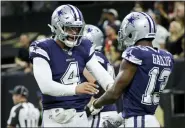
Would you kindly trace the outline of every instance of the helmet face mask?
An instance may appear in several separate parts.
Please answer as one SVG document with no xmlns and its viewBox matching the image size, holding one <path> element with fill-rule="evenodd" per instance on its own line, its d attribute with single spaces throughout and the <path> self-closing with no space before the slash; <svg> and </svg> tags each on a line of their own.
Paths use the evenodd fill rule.
<svg viewBox="0 0 185 128">
<path fill-rule="evenodd" d="M 134 45 L 134 41 L 132 40 L 133 34 L 129 33 L 131 34 L 126 34 L 124 31 L 126 30 L 120 29 L 118 32 L 118 42 L 120 46 L 121 49 L 123 50 L 128 47 Z"/>
<path fill-rule="evenodd" d="M 83 28 L 81 27 L 64 27 L 64 32 L 67 33 L 67 40 L 74 41 L 75 41 L 80 37 L 84 35 L 82 35 L 83 31 Z"/>
<path fill-rule="evenodd" d="M 64 42 L 66 46 L 71 47 L 73 47 L 79 45 L 78 43 L 77 45 L 78 39 L 79 39 L 84 35 L 82 34 L 84 29 L 83 25 L 81 28 L 81 26 L 79 27 L 63 26 L 64 27 L 59 26 L 61 32 L 58 36 L 58 39 L 63 42 Z"/>
<path fill-rule="evenodd" d="M 70 5 L 64 5 L 60 6 L 53 12 L 52 17 L 51 25 L 48 26 L 50 27 L 52 32 L 56 34 L 55 39 L 57 39 L 64 43 L 65 45 L 69 47 L 73 47 L 79 45 L 77 43 L 81 36 L 83 36 L 83 31 L 85 24 L 82 14 L 79 9 L 74 6 Z"/>
<path fill-rule="evenodd" d="M 124 29 L 120 29 L 118 32 L 118 41 L 122 48 L 124 45 L 124 40 L 125 42 L 126 35 L 124 35 L 123 30 Z"/>
</svg>

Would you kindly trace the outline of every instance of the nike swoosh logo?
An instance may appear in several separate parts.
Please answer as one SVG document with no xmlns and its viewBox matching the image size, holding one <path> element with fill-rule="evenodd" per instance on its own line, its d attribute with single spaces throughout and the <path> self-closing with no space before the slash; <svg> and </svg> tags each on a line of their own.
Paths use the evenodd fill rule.
<svg viewBox="0 0 185 128">
<path fill-rule="evenodd" d="M 83 115 L 83 114 L 79 116 L 80 117 L 84 116 Z"/>
<path fill-rule="evenodd" d="M 59 113 L 56 115 L 56 117 L 61 114 Z"/>
</svg>

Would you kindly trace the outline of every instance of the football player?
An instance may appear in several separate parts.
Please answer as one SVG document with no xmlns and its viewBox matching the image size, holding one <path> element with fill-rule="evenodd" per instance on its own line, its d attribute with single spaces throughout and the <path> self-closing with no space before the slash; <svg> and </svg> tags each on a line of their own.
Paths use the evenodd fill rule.
<svg viewBox="0 0 185 128">
<path fill-rule="evenodd" d="M 123 59 L 120 68 L 119 73 L 116 78 L 113 86 L 109 89 L 98 99 L 93 101 L 91 107 L 93 112 L 98 108 L 100 108 L 104 105 L 113 104 L 123 93 L 123 109 L 122 116 L 124 120 L 121 127 L 160 127 L 159 123 L 154 115 L 156 109 L 159 103 L 160 94 L 165 87 L 174 64 L 174 61 L 172 56 L 169 52 L 152 47 L 152 41 L 155 37 L 156 33 L 156 27 L 154 22 L 152 18 L 148 14 L 141 12 L 132 12 L 126 16 L 122 22 L 121 27 L 119 31 L 119 41 L 122 45 L 126 45 L 128 48 L 124 51 L 122 55 Z"/>
<path fill-rule="evenodd" d="M 53 13 L 51 19 L 51 25 L 49 25 L 54 36 L 54 39 L 50 38 L 45 39 L 33 42 L 30 47 L 30 58 L 33 63 L 33 70 L 35 78 L 42 93 L 43 113 L 43 127 L 85 127 L 88 125 L 88 121 L 87 116 L 84 110 L 85 105 L 89 102 L 92 95 L 98 93 L 98 90 L 96 89 L 97 85 L 90 83 L 84 81 L 87 81 L 83 75 L 83 71 L 85 67 L 90 71 L 104 90 L 106 90 L 113 85 L 114 80 L 102 66 L 98 62 L 94 54 L 94 50 L 92 46 L 91 41 L 87 39 L 81 38 L 84 29 L 85 23 L 81 11 L 76 7 L 72 5 L 62 5 L 57 8 Z"/>
<path fill-rule="evenodd" d="M 97 27 L 93 25 L 87 24 L 84 29 L 84 33 L 83 35 L 91 41 L 95 49 L 95 54 L 99 63 L 106 69 L 113 78 L 115 78 L 114 68 L 113 67 L 109 62 L 107 58 L 101 53 L 104 41 L 104 36 L 101 30 Z M 115 116 L 117 115 L 116 106 L 115 104 L 110 104 L 112 105 L 107 105 L 102 109 L 98 115 L 91 116 L 88 118 L 89 120 L 90 127 L 103 127 L 103 123 L 105 119 L 105 117 L 115 115 Z M 84 71 L 84 75 L 87 79 L 89 82 L 96 83 L 96 79 L 85 69 Z M 98 94 L 93 96 L 92 99 L 93 101 L 93 98 L 97 98 L 101 96 L 105 91 L 104 92 L 103 88 L 99 87 L 99 92 Z"/>
</svg>

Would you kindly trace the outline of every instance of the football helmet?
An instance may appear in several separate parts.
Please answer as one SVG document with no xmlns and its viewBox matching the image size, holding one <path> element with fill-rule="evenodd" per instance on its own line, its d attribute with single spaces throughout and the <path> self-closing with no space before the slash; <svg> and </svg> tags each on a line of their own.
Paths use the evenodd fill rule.
<svg viewBox="0 0 185 128">
<path fill-rule="evenodd" d="M 76 7 L 68 4 L 69 5 L 62 5 L 55 9 L 52 15 L 51 20 L 51 26 L 49 23 L 48 25 L 51 29 L 52 33 L 55 35 L 55 39 L 57 39 L 64 43 L 65 43 L 65 45 L 69 47 L 73 47 L 79 44 L 77 44 L 79 37 L 81 37 L 82 36 L 84 27 L 85 26 L 85 22 L 82 14 L 80 10 Z"/>
<path fill-rule="evenodd" d="M 84 36 L 85 37 L 89 39 L 93 44 L 95 48 L 95 50 L 100 51 L 101 51 L 103 46 L 104 40 L 104 36 L 102 31 L 97 27 L 93 25 L 87 24 L 86 23 L 83 34 Z"/>
<path fill-rule="evenodd" d="M 118 33 L 118 41 L 122 46 L 126 46 L 127 47 L 133 45 L 139 40 L 143 39 L 147 39 L 151 38 L 154 39 L 156 34 L 156 25 L 154 21 L 151 17 L 151 16 L 143 12 L 133 12 L 129 14 L 123 19 L 119 32 Z"/>
</svg>

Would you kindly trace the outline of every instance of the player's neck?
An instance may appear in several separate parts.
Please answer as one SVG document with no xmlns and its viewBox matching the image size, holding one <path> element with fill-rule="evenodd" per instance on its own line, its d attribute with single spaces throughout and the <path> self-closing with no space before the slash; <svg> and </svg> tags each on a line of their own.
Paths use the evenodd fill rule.
<svg viewBox="0 0 185 128">
<path fill-rule="evenodd" d="M 65 47 L 64 43 L 60 42 L 62 41 L 56 40 L 56 42 L 63 50 Z"/>
<path fill-rule="evenodd" d="M 56 42 L 59 46 L 61 48 L 65 51 L 67 51 L 71 49 L 65 45 L 65 44 L 58 40 L 55 40 Z"/>
<path fill-rule="evenodd" d="M 148 46 L 153 47 L 152 42 L 148 41 L 139 41 L 141 42 L 137 42 L 136 46 L 140 45 L 143 46 Z"/>
<path fill-rule="evenodd" d="M 22 103 L 27 102 L 27 99 L 23 98 L 24 99 L 20 99 L 19 103 Z"/>
</svg>

